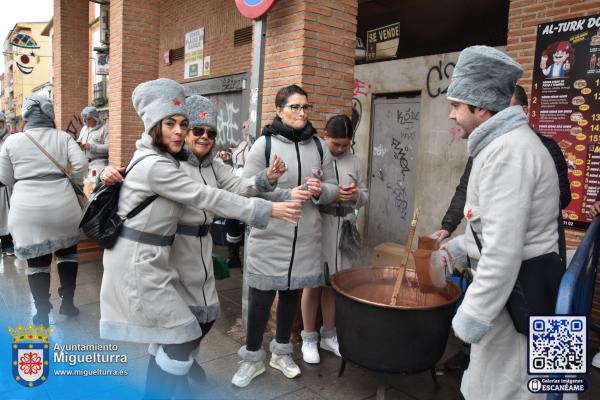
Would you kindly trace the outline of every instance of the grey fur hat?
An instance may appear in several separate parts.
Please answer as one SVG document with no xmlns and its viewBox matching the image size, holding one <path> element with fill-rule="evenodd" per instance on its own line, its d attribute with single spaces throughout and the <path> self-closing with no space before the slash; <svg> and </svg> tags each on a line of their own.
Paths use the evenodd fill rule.
<svg viewBox="0 0 600 400">
<path fill-rule="evenodd" d="M 0 122 L 5 122 L 6 120 L 6 118 L 4 112 L 0 111 Z"/>
<path fill-rule="evenodd" d="M 152 128 L 164 118 L 174 115 L 182 115 L 187 116 L 185 109 L 185 98 L 183 86 L 173 80 L 164 78 L 144 82 L 138 85 L 134 90 L 132 95 L 132 99 L 135 110 L 144 122 L 145 129 L 145 133 L 149 133 Z"/>
<path fill-rule="evenodd" d="M 42 114 L 47 117 L 47 119 L 53 121 L 55 117 L 53 105 L 51 101 L 48 97 L 39 95 L 27 96 L 24 102 L 22 108 L 22 116 L 25 121 L 29 120 L 29 116 L 33 113 L 38 114 L 37 109 Z"/>
<path fill-rule="evenodd" d="M 86 119 L 89 118 L 93 118 L 99 125 L 103 122 L 101 119 L 96 107 L 90 106 L 84 108 L 81 112 L 81 117 L 83 121 L 84 125 L 86 123 Z"/>
<path fill-rule="evenodd" d="M 517 80 L 522 76 L 523 72 L 522 66 L 503 52 L 488 46 L 472 46 L 463 50 L 460 54 L 452 76 L 452 80 L 447 92 L 447 99 L 479 107 L 492 111 L 500 111 L 508 107 L 514 91 Z"/>
<path fill-rule="evenodd" d="M 208 98 L 198 95 L 192 95 L 186 99 L 185 106 L 189 120 L 189 127 L 191 128 L 202 125 L 206 125 L 211 127 L 217 132 L 217 111 Z"/>
</svg>

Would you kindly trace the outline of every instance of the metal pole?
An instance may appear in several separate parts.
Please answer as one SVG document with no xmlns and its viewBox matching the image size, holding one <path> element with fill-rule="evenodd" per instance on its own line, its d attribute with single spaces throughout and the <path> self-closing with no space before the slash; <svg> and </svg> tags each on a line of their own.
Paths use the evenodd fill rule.
<svg viewBox="0 0 600 400">
<path fill-rule="evenodd" d="M 255 140 L 260 135 L 261 125 L 262 101 L 262 91 L 264 72 L 264 59 L 265 47 L 266 25 L 266 16 L 255 21 L 255 25 L 253 38 L 252 65 L 250 83 L 250 104 L 249 113 L 250 125 L 248 130 Z"/>
<path fill-rule="evenodd" d="M 252 67 L 250 80 L 249 133 L 255 140 L 260 135 L 261 127 L 262 97 L 262 92 L 264 72 L 265 37 L 266 27 L 266 16 L 255 21 L 253 40 L 252 61 Z M 242 325 L 245 330 L 247 326 L 249 287 L 246 280 L 247 273 L 243 273 L 243 279 L 242 302 Z M 247 225 L 245 232 L 243 264 L 245 269 L 247 264 L 247 248 L 249 229 Z"/>
</svg>

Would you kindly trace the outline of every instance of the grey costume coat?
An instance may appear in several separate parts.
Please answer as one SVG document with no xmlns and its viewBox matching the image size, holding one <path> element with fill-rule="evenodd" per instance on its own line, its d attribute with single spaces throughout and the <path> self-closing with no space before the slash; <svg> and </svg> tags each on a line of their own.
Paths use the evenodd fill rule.
<svg viewBox="0 0 600 400">
<path fill-rule="evenodd" d="M 173 267 L 170 259 L 171 247 L 146 244 L 120 237 L 114 247 L 104 252 L 104 272 L 100 296 L 101 313 L 100 334 L 101 338 L 135 342 L 168 344 L 183 343 L 200 337 L 202 333 L 196 317 L 190 309 L 186 300 L 180 293 L 176 284 L 179 278 L 177 270 Z M 224 216 L 242 220 L 251 225 L 265 228 L 269 222 L 272 208 L 270 203 L 262 199 L 246 199 L 236 195 L 198 182 L 185 173 L 173 157 L 142 146 L 138 143 L 138 149 L 134 155 L 132 162 L 145 155 L 150 154 L 131 169 L 121 187 L 118 215 L 125 215 L 145 199 L 155 194 L 160 195 L 139 214 L 125 222 L 125 227 L 164 237 L 173 236 L 179 221 L 183 215 L 185 206 L 191 206 Z M 143 135 L 141 142 L 150 138 Z"/>
<path fill-rule="evenodd" d="M 10 186 L 6 186 L 2 185 L 4 186 L 0 186 L 0 236 L 3 236 L 9 234 L 8 225 L 8 215 L 10 207 L 10 199 L 12 190 Z M 8 130 L 6 130 L 4 135 L 0 139 L 0 150 L 3 145 L 5 141 L 9 136 Z"/>
<path fill-rule="evenodd" d="M 16 256 L 20 259 L 27 259 L 51 253 L 57 250 L 72 246 L 80 240 L 78 227 L 82 213 L 73 189 L 68 180 L 52 162 L 22 133 L 16 133 L 7 138 L 0 152 L 0 182 L 13 188 L 11 207 L 8 218 L 8 229 L 13 237 Z M 78 184 L 82 184 L 84 170 L 87 165 L 87 160 L 74 139 L 65 132 L 50 128 L 33 128 L 28 131 L 54 158 L 60 164 L 65 167 L 70 163 L 72 177 Z"/>
<path fill-rule="evenodd" d="M 84 144 L 90 144 L 92 149 L 84 151 L 89 163 L 88 170 L 90 176 L 92 170 L 96 170 L 98 175 L 106 166 L 108 162 L 109 139 L 108 132 L 108 127 L 104 122 L 92 128 L 86 125 L 81 130 L 77 142 Z"/>
<path fill-rule="evenodd" d="M 333 165 L 337 184 L 345 186 L 355 183 L 358 187 L 358 196 L 356 202 L 351 202 L 341 203 L 340 206 L 353 209 L 350 213 L 345 216 L 336 216 L 326 212 L 321 212 L 323 239 L 322 237 L 324 261 L 327 263 L 330 275 L 352 266 L 352 261 L 347 255 L 340 252 L 339 247 L 342 225 L 345 220 L 356 223 L 356 216 L 353 210 L 359 209 L 365 205 L 368 200 L 368 191 L 366 187 L 360 159 L 349 151 L 338 157 L 334 157 Z M 323 207 L 321 208 L 330 211 L 338 203 Z M 356 177 L 356 181 L 349 176 L 349 173 Z"/>
<path fill-rule="evenodd" d="M 461 391 L 466 399 L 488 399 L 492 400 L 541 398 L 546 396 L 532 393 L 526 388 L 530 377 L 527 373 L 527 338 L 516 331 L 505 306 L 517 279 L 522 261 L 558 250 L 557 216 L 559 208 L 559 189 L 557 172 L 551 156 L 527 123 L 527 118 L 519 105 L 502 110 L 480 125 L 468 137 L 468 150 L 473 159 L 464 211 L 469 226 L 464 233 L 448 242 L 448 249 L 455 261 L 465 267 L 467 255 L 471 260 L 474 277 L 452 322 L 455 335 L 471 344 L 470 363 L 462 378 Z M 482 242 L 482 252 L 479 251 L 470 226 Z"/>
<path fill-rule="evenodd" d="M 200 237 L 177 233 L 175 236 L 169 262 L 180 278 L 175 283 L 175 287 L 197 318 L 200 323 L 206 323 L 217 319 L 220 311 L 218 295 L 215 286 L 215 281 L 212 258 L 213 242 L 210 234 Z M 210 155 L 200 162 L 195 156 L 191 155 L 189 161 L 181 163 L 181 169 L 196 181 L 246 197 L 258 195 L 259 191 L 265 192 L 274 189 L 268 183 L 265 169 L 254 177 L 242 179 L 236 175 L 234 169 Z M 188 226 L 211 225 L 215 216 L 213 212 L 196 208 L 188 205 L 183 212 L 179 223 Z M 286 198 L 289 194 L 286 190 L 281 196 Z"/>
<path fill-rule="evenodd" d="M 271 141 L 270 162 L 277 153 L 287 165 L 287 170 L 278 180 L 278 188 L 289 189 L 304 184 L 304 177 L 311 177 L 313 168 L 322 168 L 322 191 L 318 201 L 314 199 L 304 204 L 301 210 L 302 215 L 297 225 L 291 225 L 282 221 L 274 221 L 265 229 L 253 228 L 250 233 L 247 246 L 246 278 L 249 286 L 262 290 L 281 290 L 320 286 L 324 285 L 323 263 L 321 251 L 321 217 L 317 204 L 329 204 L 337 198 L 338 191 L 335 179 L 335 173 L 332 166 L 332 156 L 321 141 L 324 154 L 322 163 L 317 147 L 312 137 L 296 143 L 278 134 L 273 134 Z M 247 177 L 253 176 L 266 166 L 265 145 L 265 135 L 257 139 L 248 154 L 242 176 Z M 267 198 L 272 195 L 267 193 L 260 196 Z"/>
</svg>

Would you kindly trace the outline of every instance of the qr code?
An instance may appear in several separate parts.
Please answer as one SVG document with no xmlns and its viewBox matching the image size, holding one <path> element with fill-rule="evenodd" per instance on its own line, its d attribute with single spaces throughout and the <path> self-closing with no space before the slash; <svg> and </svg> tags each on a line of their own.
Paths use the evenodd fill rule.
<svg viewBox="0 0 600 400">
<path fill-rule="evenodd" d="M 528 347 L 528 356 L 529 360 L 528 373 L 533 374 L 585 374 L 587 369 L 586 350 L 586 316 L 533 316 L 529 318 L 530 329 Z"/>
</svg>

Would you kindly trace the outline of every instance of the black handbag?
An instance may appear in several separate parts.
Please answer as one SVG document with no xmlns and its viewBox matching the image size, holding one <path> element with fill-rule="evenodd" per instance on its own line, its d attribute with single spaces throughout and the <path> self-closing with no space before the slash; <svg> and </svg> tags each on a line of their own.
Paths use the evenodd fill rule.
<svg viewBox="0 0 600 400">
<path fill-rule="evenodd" d="M 339 246 L 338 246 L 340 251 L 348 256 L 353 260 L 359 259 L 360 257 L 362 242 L 360 235 L 357 229 L 355 224 L 348 220 L 344 220 L 342 225 Z"/>
<path fill-rule="evenodd" d="M 519 333 L 529 336 L 529 317 L 536 315 L 554 315 L 556 302 L 561 280 L 564 270 L 562 259 L 555 251 L 522 261 L 516 283 L 507 302 L 506 307 L 515 328 Z M 471 230 L 481 255 L 482 244 L 471 226 Z"/>
<path fill-rule="evenodd" d="M 149 197 L 131 211 L 124 217 L 117 215 L 120 191 L 122 183 L 118 183 L 113 185 L 100 185 L 93 191 L 87 204 L 83 211 L 83 215 L 79 225 L 79 230 L 89 238 L 101 247 L 105 249 L 111 249 L 117 241 L 124 222 L 138 214 L 159 196 L 155 195 Z M 125 172 L 123 178 L 139 162 L 152 154 L 141 157 L 132 164 Z"/>
</svg>

